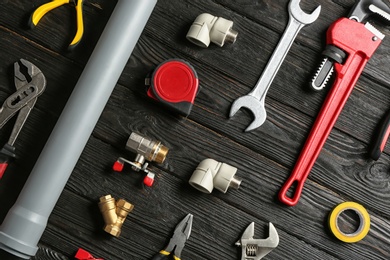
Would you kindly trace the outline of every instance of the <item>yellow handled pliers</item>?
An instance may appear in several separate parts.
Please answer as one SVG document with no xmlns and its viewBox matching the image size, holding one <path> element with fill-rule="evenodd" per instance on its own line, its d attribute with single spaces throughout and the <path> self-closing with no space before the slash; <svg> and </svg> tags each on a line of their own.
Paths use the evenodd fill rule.
<svg viewBox="0 0 390 260">
<path fill-rule="evenodd" d="M 70 43 L 69 48 L 72 48 L 76 46 L 80 41 L 83 35 L 84 30 L 83 17 L 83 12 L 82 7 L 84 0 L 54 0 L 50 2 L 42 5 L 35 10 L 31 16 L 30 21 L 30 27 L 33 28 L 38 24 L 42 17 L 50 11 L 56 8 L 65 4 L 72 4 L 74 5 L 76 9 L 77 23 L 77 31 L 75 36 L 72 42 Z"/>
</svg>

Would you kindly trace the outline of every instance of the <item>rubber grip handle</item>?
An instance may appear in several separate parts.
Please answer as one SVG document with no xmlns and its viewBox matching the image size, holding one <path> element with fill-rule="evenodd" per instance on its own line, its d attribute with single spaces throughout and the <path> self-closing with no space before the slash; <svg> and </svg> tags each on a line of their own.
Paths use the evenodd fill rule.
<svg viewBox="0 0 390 260">
<path fill-rule="evenodd" d="M 1 179 L 3 175 L 7 168 L 8 164 L 8 162 L 3 162 L 5 163 L 0 163 L 0 179 Z"/>
<path fill-rule="evenodd" d="M 8 143 L 4 145 L 0 151 L 0 179 L 1 179 L 7 168 L 8 164 L 10 160 L 16 157 L 15 152 L 15 147 L 10 145 Z"/>
<path fill-rule="evenodd" d="M 377 160 L 378 160 L 385 147 L 387 141 L 389 137 L 390 131 L 390 111 L 388 111 L 386 115 L 381 121 L 378 131 L 378 135 L 374 137 L 374 142 L 370 150 L 369 154 L 372 159 Z"/>
<path fill-rule="evenodd" d="M 155 255 L 152 259 L 153 260 L 167 260 L 169 259 L 168 256 L 169 255 L 165 255 L 163 254 L 159 253 Z"/>
<path fill-rule="evenodd" d="M 30 27 L 33 28 L 38 24 L 40 20 L 45 14 L 54 9 L 62 5 L 66 4 L 70 2 L 70 0 L 59 0 L 55 1 L 52 1 L 48 3 L 42 5 L 34 11 L 32 15 L 31 16 L 29 23 Z"/>
<path fill-rule="evenodd" d="M 83 13 L 83 2 L 85 1 L 80 0 L 78 2 L 77 0 L 76 11 L 77 29 L 76 34 L 75 36 L 70 44 L 68 49 L 71 50 L 81 41 L 84 32 Z"/>
</svg>

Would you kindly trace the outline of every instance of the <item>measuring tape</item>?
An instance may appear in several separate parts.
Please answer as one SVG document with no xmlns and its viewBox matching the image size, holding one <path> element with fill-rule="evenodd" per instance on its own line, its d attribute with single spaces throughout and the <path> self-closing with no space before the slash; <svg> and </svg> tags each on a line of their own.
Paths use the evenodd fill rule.
<svg viewBox="0 0 390 260">
<path fill-rule="evenodd" d="M 370 227 L 370 218 L 368 213 L 366 209 L 361 205 L 357 203 L 353 202 L 344 202 L 335 207 L 329 216 L 329 226 L 331 231 L 335 237 L 344 242 L 348 243 L 352 243 L 357 242 L 364 238 L 368 234 Z M 340 216 L 342 212 L 347 210 L 352 210 L 358 214 L 360 220 L 360 224 L 358 228 L 354 233 L 348 234 L 343 233 L 340 229 L 338 225 L 337 221 Z"/>
<path fill-rule="evenodd" d="M 150 78 L 148 77 L 145 82 L 148 87 L 147 92 L 148 96 L 162 103 L 169 108 L 185 116 L 189 115 L 199 90 L 199 82 L 197 74 L 195 70 L 188 62 L 178 59 L 170 59 L 160 64 L 153 72 Z"/>
</svg>

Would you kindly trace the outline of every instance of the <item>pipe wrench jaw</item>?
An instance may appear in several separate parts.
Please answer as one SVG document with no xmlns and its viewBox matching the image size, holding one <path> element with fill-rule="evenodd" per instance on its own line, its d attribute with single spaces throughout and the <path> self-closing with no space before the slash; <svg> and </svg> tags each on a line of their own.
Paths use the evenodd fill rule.
<svg viewBox="0 0 390 260">
<path fill-rule="evenodd" d="M 390 8 L 384 1 L 380 0 L 360 0 L 356 2 L 348 16 L 349 18 L 357 21 L 358 22 L 363 22 L 369 17 L 374 14 L 377 14 L 390 21 Z"/>
<path fill-rule="evenodd" d="M 321 90 L 326 86 L 334 71 L 335 67 L 340 67 L 336 64 L 344 64 L 348 56 L 361 50 L 371 52 L 369 46 L 371 42 L 373 42 L 374 50 L 378 47 L 381 41 L 386 36 L 367 21 L 370 16 L 376 14 L 390 22 L 390 8 L 381 0 L 361 0 L 356 2 L 356 3 L 349 15 L 349 19 L 356 23 L 348 23 L 344 21 L 346 18 L 339 19 L 330 26 L 327 32 L 327 46 L 323 53 L 324 58 L 311 83 L 311 88 L 317 91 Z M 349 37 L 354 38 L 356 41 L 347 41 L 346 32 L 348 32 Z M 366 31 L 369 31 L 372 35 L 372 37 L 366 38 Z M 360 29 L 365 38 L 361 40 L 359 33 Z M 367 57 L 369 58 L 372 56 L 373 52 Z M 336 31 L 342 31 L 339 33 Z"/>
</svg>

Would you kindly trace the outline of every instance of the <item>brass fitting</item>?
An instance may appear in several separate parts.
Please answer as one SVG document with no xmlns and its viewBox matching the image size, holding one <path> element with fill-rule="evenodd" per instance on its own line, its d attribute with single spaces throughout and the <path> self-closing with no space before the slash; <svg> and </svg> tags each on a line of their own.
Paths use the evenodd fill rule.
<svg viewBox="0 0 390 260">
<path fill-rule="evenodd" d="M 104 222 L 105 222 L 104 231 L 118 238 L 121 232 L 121 228 L 128 214 L 133 210 L 134 206 L 130 203 L 124 200 L 125 199 L 120 199 L 116 201 L 111 195 L 108 195 L 100 197 L 99 208 L 103 216 Z"/>
<path fill-rule="evenodd" d="M 132 132 L 126 144 L 126 148 L 131 151 L 137 152 L 137 156 L 135 162 L 140 164 L 140 165 L 144 164 L 145 160 L 153 162 L 154 161 L 158 163 L 163 163 L 167 155 L 169 148 L 165 147 L 160 141 L 150 139 L 139 134 L 134 132 Z"/>
<path fill-rule="evenodd" d="M 150 139 L 139 134 L 134 132 L 132 132 L 126 144 L 126 149 L 137 153 L 135 160 L 133 161 L 128 160 L 122 157 L 119 157 L 113 166 L 113 170 L 118 172 L 123 171 L 124 163 L 131 164 L 133 171 L 143 171 L 147 174 L 144 180 L 144 184 L 150 187 L 153 185 L 155 174 L 148 169 L 148 162 L 146 161 L 152 162 L 163 163 L 166 157 L 169 150 L 166 146 L 162 145 L 160 141 Z"/>
</svg>

